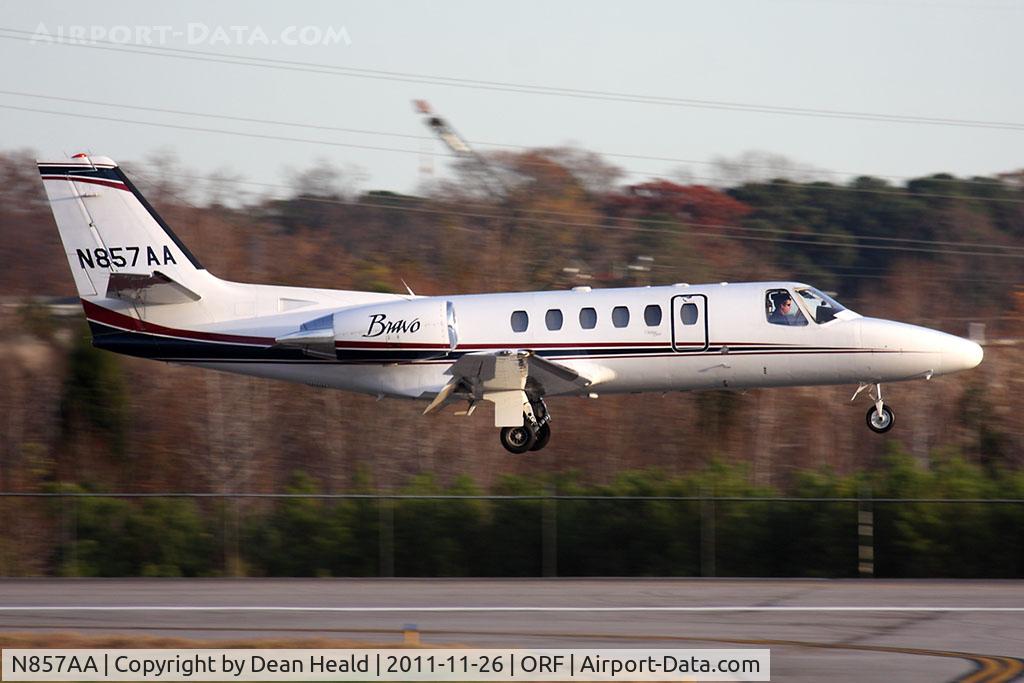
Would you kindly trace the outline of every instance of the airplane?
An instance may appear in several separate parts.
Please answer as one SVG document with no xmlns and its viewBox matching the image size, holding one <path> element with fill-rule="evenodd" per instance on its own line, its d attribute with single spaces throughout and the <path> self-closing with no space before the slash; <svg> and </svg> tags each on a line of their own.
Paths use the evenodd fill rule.
<svg viewBox="0 0 1024 683">
<path fill-rule="evenodd" d="M 551 440 L 551 417 L 545 400 L 557 396 L 597 397 L 603 394 L 844 384 L 858 385 L 851 401 L 866 392 L 872 402 L 865 419 L 872 432 L 885 433 L 895 425 L 894 411 L 882 398 L 882 383 L 930 378 L 976 367 L 983 360 L 983 348 L 972 341 L 923 327 L 861 316 L 809 284 L 787 281 L 695 284 L 599 289 L 577 286 L 569 290 L 438 296 L 423 296 L 237 283 L 217 278 L 204 268 L 113 160 L 79 153 L 67 160 L 37 162 L 95 346 L 137 357 L 373 395 L 427 401 L 426 415 L 455 400 L 467 404 L 458 414 L 471 416 L 481 402 L 492 403 L 502 446 L 514 455 L 541 450 Z"/>
</svg>

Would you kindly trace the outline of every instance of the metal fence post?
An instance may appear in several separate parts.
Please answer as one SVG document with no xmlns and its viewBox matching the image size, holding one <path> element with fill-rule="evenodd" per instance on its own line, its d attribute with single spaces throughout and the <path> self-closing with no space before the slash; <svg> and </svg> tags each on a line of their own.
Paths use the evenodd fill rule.
<svg viewBox="0 0 1024 683">
<path fill-rule="evenodd" d="M 549 488 L 542 504 L 542 576 L 547 577 L 557 577 L 557 501 L 554 497 L 554 491 Z"/>
<path fill-rule="evenodd" d="M 79 571 L 78 562 L 77 544 L 78 532 L 78 499 L 73 497 L 71 501 L 71 539 L 70 543 L 71 549 L 71 559 L 76 577 Z"/>
<path fill-rule="evenodd" d="M 701 493 L 700 508 L 700 558 L 701 576 L 713 578 L 716 574 L 716 509 L 715 501 L 706 490 Z"/>
<path fill-rule="evenodd" d="M 241 522 L 241 513 L 240 509 L 242 502 L 238 496 L 233 499 L 233 538 L 232 555 L 233 561 L 232 576 L 242 576 L 241 570 L 243 565 L 240 548 Z"/>
<path fill-rule="evenodd" d="M 224 576 L 231 576 L 230 559 L 230 554 L 231 542 L 229 537 L 228 508 L 229 503 L 226 492 L 223 492 L 219 500 L 219 508 L 221 520 L 222 556 Z"/>
<path fill-rule="evenodd" d="M 874 531 L 873 506 L 870 500 L 870 494 L 867 495 L 862 491 L 857 503 L 858 525 L 858 572 L 861 578 L 872 578 L 874 574 Z"/>
<path fill-rule="evenodd" d="M 380 577 L 391 577 L 395 576 L 394 555 L 394 508 L 393 501 L 389 498 L 381 496 L 378 500 L 379 506 L 379 550 L 380 554 L 379 561 Z"/>
</svg>

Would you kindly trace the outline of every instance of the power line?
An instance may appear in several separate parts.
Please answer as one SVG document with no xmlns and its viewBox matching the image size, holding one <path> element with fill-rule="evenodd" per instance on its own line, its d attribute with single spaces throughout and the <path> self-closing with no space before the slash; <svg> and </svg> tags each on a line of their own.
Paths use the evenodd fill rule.
<svg viewBox="0 0 1024 683">
<path fill-rule="evenodd" d="M 0 35 L 4 39 L 137 54 L 323 74 L 346 77 L 437 85 L 453 87 L 592 100 L 597 100 L 656 105 L 832 119 L 845 119 L 891 123 L 979 128 L 1020 131 L 1024 129 L 1024 123 L 944 117 L 934 117 L 771 105 L 764 104 L 639 94 L 456 77 L 374 69 L 366 69 L 261 57 L 248 57 L 208 51 L 120 43 L 94 39 L 87 43 L 44 40 L 36 32 L 0 27 L 1 32 L 15 35 Z"/>
<path fill-rule="evenodd" d="M 853 266 L 825 263 L 818 263 L 821 267 L 831 271 L 833 275 L 844 278 L 887 280 L 893 276 L 888 267 Z M 986 284 L 996 284 L 1013 287 L 1023 284 L 1009 281 L 1005 279 L 977 278 L 967 278 L 959 277 L 955 281 L 961 283 Z M 792 275 L 819 275 L 822 273 L 803 270 L 792 270 L 807 265 L 783 261 L 776 261 L 775 265 L 787 271 Z M 365 207 L 365 204 L 320 198 L 306 197 L 307 200 L 348 206 Z M 950 278 L 944 278 L 916 275 L 912 278 L 918 282 L 949 282 Z M 682 265 L 652 264 L 652 268 L 678 273 Z M 293 189 L 289 186 L 264 183 L 254 183 L 246 181 L 221 179 L 221 181 L 279 187 Z M 180 201 L 195 209 L 202 209 L 175 192 L 169 193 Z M 213 182 L 213 180 L 184 174 L 165 174 L 166 175 Z M 401 207 L 391 207 L 384 205 L 369 205 L 373 208 L 393 208 L 401 210 Z M 466 216 L 472 214 L 442 211 L 440 213 Z M 138 174 L 145 183 L 154 181 L 143 174 Z M 687 256 L 688 260 L 692 262 L 699 260 L 694 256 Z M 542 262 L 529 261 L 534 266 Z M 506 213 L 503 217 L 509 217 Z"/>
<path fill-rule="evenodd" d="M 830 263 L 817 263 L 822 267 L 834 272 L 832 274 L 841 278 L 888 280 L 894 275 L 886 267 L 854 266 Z M 336 200 L 314 197 L 304 197 L 309 201 L 363 208 L 374 208 L 403 210 L 403 207 L 396 207 L 385 205 L 367 205 L 363 203 Z M 1019 284 L 1004 279 L 958 277 L 956 281 L 962 283 L 987 284 L 996 284 L 1013 287 Z M 793 270 L 793 268 L 807 267 L 802 263 L 776 261 L 775 265 L 787 271 L 792 275 L 821 275 L 818 271 Z M 926 275 L 914 275 L 913 280 L 921 282 L 948 282 L 949 278 L 930 277 Z M 292 189 L 290 186 L 225 179 L 220 179 L 225 182 L 269 186 Z M 674 272 L 680 269 L 680 265 L 652 264 L 652 268 Z M 449 215 L 472 216 L 476 215 L 465 212 L 441 211 L 428 211 L 423 212 Z M 202 208 L 173 192 L 169 194 L 194 209 Z M 164 175 L 189 178 L 204 181 L 214 182 L 213 180 L 185 174 L 165 174 Z M 623 226 L 607 226 L 591 224 L 585 227 L 618 228 Z M 145 183 L 154 181 L 143 174 L 138 174 Z M 735 237 L 716 235 L 728 239 L 742 239 L 742 237 Z M 946 254 L 950 252 L 935 249 L 936 253 Z M 496 217 L 509 218 L 509 214 L 503 214 Z M 873 248 L 869 245 L 856 245 L 858 247 Z M 689 261 L 697 261 L 696 257 L 690 256 Z M 897 240 L 906 238 L 879 238 Z M 775 240 L 783 243 L 789 240 Z M 534 266 L 540 262 L 533 261 Z"/>
<path fill-rule="evenodd" d="M 241 122 L 304 128 L 316 130 L 391 137 L 418 140 L 432 140 L 431 136 L 407 134 L 385 131 L 352 128 L 201 112 L 149 106 L 135 105 L 98 100 L 49 95 L 19 91 L 0 90 L 1 95 L 47 100 L 176 115 L 218 119 Z M 709 165 L 715 165 L 715 162 L 699 161 L 681 158 L 610 152 L 594 150 L 594 154 L 607 157 Z M 834 185 L 827 186 L 815 185 L 817 189 L 832 191 L 846 191 L 876 194 L 903 194 L 884 189 L 858 188 Z M 910 177 L 824 170 L 820 171 L 832 175 L 856 175 L 899 180 L 923 180 Z M 963 184 L 977 184 L 989 186 L 998 181 L 962 179 L 932 178 L 922 178 L 930 182 L 953 182 Z M 472 144 L 504 149 L 531 150 L 531 146 L 471 140 Z M 997 201 L 1013 203 L 1024 203 L 1024 201 L 1010 198 L 974 197 L 978 201 Z M 781 170 L 777 167 L 742 163 L 734 165 L 765 170 Z M 772 182 L 777 185 L 805 187 L 808 183 L 790 182 L 778 179 Z M 918 196 L 941 198 L 960 198 L 956 195 L 914 193 Z M 718 176 L 692 176 L 696 179 L 717 182 L 724 179 Z M 647 172 L 622 169 L 631 174 L 648 175 Z"/>
<path fill-rule="evenodd" d="M 697 229 L 682 233 L 677 229 L 650 227 L 642 225 L 612 225 L 590 221 L 570 221 L 533 216 L 528 218 L 530 222 L 556 226 L 607 231 L 615 231 L 657 233 L 691 237 L 704 237 L 731 240 L 765 242 L 826 247 L 830 246 L 846 248 L 879 250 L 959 256 L 970 256 L 1024 259 L 1024 253 L 1007 253 L 991 250 L 996 248 L 1017 252 L 1024 248 L 962 243 L 967 245 L 965 249 L 989 249 L 989 251 L 979 251 L 918 247 L 905 245 L 861 243 L 865 240 L 880 241 L 902 241 L 910 238 L 897 238 L 854 236 L 844 236 L 848 241 L 832 241 L 816 239 L 811 235 L 803 239 L 745 234 L 729 234 L 707 230 L 730 230 L 738 232 L 768 232 L 778 234 L 800 234 L 779 229 L 695 223 L 682 221 L 665 223 L 678 227 Z M 353 207 L 390 210 L 429 215 L 457 215 L 463 217 L 496 220 L 508 220 L 517 218 L 507 213 L 475 212 L 382 204 L 375 204 L 306 196 L 302 200 Z M 921 243 L 933 243 L 921 239 Z M 247 181 L 227 181 L 245 183 Z"/>
<path fill-rule="evenodd" d="M 240 122 L 296 127 L 327 131 L 392 137 L 417 140 L 434 140 L 431 136 L 399 133 L 294 122 L 191 111 L 157 107 L 116 103 L 106 101 L 47 95 L 17 91 L 0 90 L 0 95 L 6 95 L 72 103 L 168 114 L 226 120 Z"/>
<path fill-rule="evenodd" d="M 183 130 L 212 133 L 290 142 L 296 142 L 380 151 L 414 154 L 429 154 L 435 156 L 451 156 L 453 155 L 416 150 L 322 140 L 228 130 L 121 118 L 76 112 L 70 112 L 49 110 L 11 105 L 0 104 L 0 108 L 28 112 L 80 118 L 87 118 L 118 123 L 125 123 Z"/>
<path fill-rule="evenodd" d="M 1009 245 L 996 245 L 979 243 L 882 236 L 861 236 L 831 232 L 815 233 L 815 236 L 841 238 L 849 241 L 840 243 L 847 247 L 861 248 L 866 245 L 852 243 L 865 240 L 876 242 L 930 245 L 982 249 L 998 249 L 1024 252 L 1024 247 Z M 498 206 L 481 202 L 459 202 L 459 207 L 480 207 L 486 214 L 472 213 L 451 209 L 441 209 L 440 214 L 515 220 L 525 215 L 531 219 L 535 215 L 564 219 L 589 216 L 585 213 L 544 209 L 519 209 L 516 214 L 504 211 Z M 627 220 L 639 224 L 670 227 L 677 226 L 693 227 L 703 229 L 725 229 L 744 232 L 778 234 L 802 234 L 796 230 L 728 224 L 685 222 L 671 220 L 634 217 L 609 217 L 615 220 Z M 413 202 L 436 201 L 424 198 L 398 195 L 388 195 L 386 204 L 377 204 L 366 202 L 353 202 L 306 195 L 302 200 L 364 208 L 403 209 L 390 204 L 395 201 Z M 187 174 L 171 174 L 166 175 L 214 184 L 220 182 L 258 186 L 295 191 L 302 189 L 291 185 L 280 184 L 234 179 L 213 179 Z"/>
<path fill-rule="evenodd" d="M 4 109 L 76 118 L 86 118 L 124 124 L 124 123 L 162 128 L 219 134 L 268 140 L 291 142 L 377 151 L 431 156 L 458 159 L 456 155 L 448 153 L 342 142 L 231 130 L 148 121 L 74 112 L 59 111 L 4 104 L 0 104 L 0 109 Z M 623 172 L 628 175 L 656 177 L 660 174 L 652 172 L 627 170 Z M 523 165 L 534 166 L 543 164 L 526 161 Z"/>
<path fill-rule="evenodd" d="M 830 275 L 840 278 L 890 280 L 896 275 L 888 268 L 856 267 L 836 267 L 825 264 L 820 264 L 827 272 L 806 270 L 806 265 L 789 262 L 773 261 L 772 265 L 792 275 L 819 277 L 823 275 Z M 910 276 L 915 282 L 944 283 L 954 283 L 999 284 L 1011 288 L 1023 283 L 1012 282 L 1005 279 L 962 277 L 940 277 L 915 274 Z M 655 263 L 651 267 L 655 269 L 676 272 L 682 269 L 676 266 Z"/>
<path fill-rule="evenodd" d="M 378 151 L 433 156 L 454 159 L 458 159 L 457 155 L 446 153 L 324 140 L 203 127 L 81 113 L 0 104 L 0 108 L 27 112 L 147 126 L 271 140 Z M 909 194 L 895 189 L 891 190 L 853 187 L 817 183 L 813 184 L 779 180 L 772 180 L 769 185 L 833 192 L 847 192 L 905 197 L 955 199 L 982 202 L 997 202 L 1015 204 L 1024 204 L 1024 200 L 1005 197 L 984 197 L 915 192 Z M 347 129 L 281 122 L 225 115 L 209 114 L 141 106 L 105 104 L 103 106 L 120 107 L 165 113 L 254 122 L 355 132 L 359 129 Z M 656 172 L 631 169 L 620 169 L 625 175 L 656 178 L 662 175 Z M 26 95 L 30 97 L 78 102 L 99 103 L 54 96 Z M 525 166 L 544 166 L 542 162 L 523 160 L 518 164 Z M 422 139 L 418 136 L 373 132 L 373 133 Z M 718 181 L 717 177 L 693 176 L 699 180 Z M 963 183 L 991 184 L 968 180 Z M 7 91 L 0 91 L 0 94 L 12 94 Z"/>
<path fill-rule="evenodd" d="M 420 151 L 391 148 L 263 134 L 250 133 L 172 124 L 141 121 L 102 116 L 45 110 L 0 104 L 0 108 L 58 115 L 83 117 L 122 123 L 131 123 L 161 127 L 236 135 L 266 139 L 300 142 L 393 152 L 420 153 Z M 956 255 L 1015 257 L 1015 255 L 996 252 L 975 252 L 925 249 L 879 245 L 852 244 L 848 242 L 830 242 L 729 235 L 718 233 L 689 233 L 698 236 L 717 237 L 727 239 L 743 239 L 829 246 L 901 250 Z M 753 227 L 699 224 L 680 222 L 669 222 L 678 226 L 721 229 L 729 229 L 737 231 L 750 232 L 760 230 Z M 910 242 L 909 238 L 861 237 L 832 234 L 850 240 L 861 240 Z M 949 243 L 944 246 L 965 246 L 969 248 L 993 248 L 989 245 L 962 243 Z M 496 218 L 509 217 L 489 213 L 487 214 L 459 214 L 473 217 Z M 596 226 L 577 222 L 570 224 L 579 227 L 609 227 L 604 225 Z M 776 233 L 793 233 L 776 229 L 760 229 Z M 1019 250 L 1023 248 L 1008 246 L 1000 249 Z M 936 244 L 936 242 L 919 240 L 926 243 Z M 445 153 L 438 156 L 452 156 Z M 409 208 L 407 207 L 386 207 L 390 208 Z M 456 212 L 446 211 L 450 215 Z"/>
<path fill-rule="evenodd" d="M 843 0 L 828 0 L 832 4 L 846 4 L 861 7 L 872 5 L 889 9 L 900 6 L 917 9 L 947 9 L 962 10 L 974 12 L 979 10 L 988 11 L 1004 11 L 1017 12 L 1024 9 L 1020 4 L 980 4 L 972 1 L 962 5 L 951 3 L 921 2 L 896 2 L 892 0 L 854 0 L 850 2 Z M 810 4 L 819 4 L 824 0 L 813 0 Z"/>
</svg>

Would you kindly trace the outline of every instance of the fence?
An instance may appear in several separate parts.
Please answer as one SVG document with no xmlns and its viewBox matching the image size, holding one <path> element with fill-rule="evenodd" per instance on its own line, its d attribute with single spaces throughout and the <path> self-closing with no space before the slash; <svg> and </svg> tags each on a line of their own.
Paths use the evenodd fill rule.
<svg viewBox="0 0 1024 683">
<path fill-rule="evenodd" d="M 144 575 L 371 576 L 618 576 L 1024 577 L 1024 499 L 939 498 L 530 495 L 270 494 L 248 493 L 54 493 L 0 493 L 0 575 L 42 574 L 120 576 Z"/>
</svg>

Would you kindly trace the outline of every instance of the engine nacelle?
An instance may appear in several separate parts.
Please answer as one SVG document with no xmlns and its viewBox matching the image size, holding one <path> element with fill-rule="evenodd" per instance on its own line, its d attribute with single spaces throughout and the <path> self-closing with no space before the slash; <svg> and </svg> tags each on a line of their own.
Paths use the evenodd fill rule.
<svg viewBox="0 0 1024 683">
<path fill-rule="evenodd" d="M 398 362 L 443 357 L 456 348 L 458 341 L 454 307 L 452 302 L 442 299 L 425 298 L 419 299 L 391 301 L 345 309 L 311 320 L 301 325 L 299 331 L 276 338 L 277 345 L 300 348 L 308 355 L 316 357 L 369 362 Z"/>
</svg>

